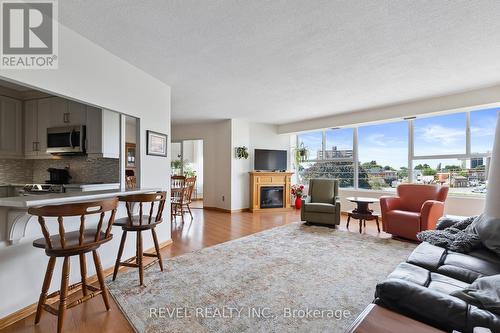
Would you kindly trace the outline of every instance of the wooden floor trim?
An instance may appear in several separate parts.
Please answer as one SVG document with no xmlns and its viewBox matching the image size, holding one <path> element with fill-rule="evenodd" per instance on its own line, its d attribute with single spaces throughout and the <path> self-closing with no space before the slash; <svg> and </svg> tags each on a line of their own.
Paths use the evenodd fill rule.
<svg viewBox="0 0 500 333">
<path fill-rule="evenodd" d="M 250 211 L 249 208 L 245 208 L 232 210 L 220 208 L 218 207 L 208 206 L 204 206 L 203 209 L 213 211 L 215 211 L 227 213 L 233 213 L 248 212 Z"/>
<path fill-rule="evenodd" d="M 36 312 L 38 302 L 37 302 L 15 312 L 0 319 L 0 329 L 6 328 L 6 327 L 15 323 L 33 314 Z M 92 284 L 98 282 L 97 275 L 93 275 L 87 278 L 87 284 Z M 105 278 L 113 274 L 114 266 L 108 268 L 103 271 Z M 161 250 L 162 249 L 174 243 L 171 239 L 166 241 L 159 244 Z M 76 288 L 68 292 L 68 297 L 81 289 L 80 288 Z M 154 252 L 156 248 L 152 247 L 144 252 Z M 59 300 L 56 298 L 52 300 L 51 299 L 49 304 L 53 304 Z M 120 267 L 119 270 L 127 269 L 125 267 Z"/>
</svg>

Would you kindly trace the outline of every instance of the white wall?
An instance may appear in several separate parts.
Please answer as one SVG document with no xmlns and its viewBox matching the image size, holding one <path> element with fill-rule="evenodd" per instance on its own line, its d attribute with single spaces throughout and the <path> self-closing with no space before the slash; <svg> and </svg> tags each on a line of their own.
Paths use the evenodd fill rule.
<svg viewBox="0 0 500 333">
<path fill-rule="evenodd" d="M 248 172 L 253 169 L 253 160 L 254 154 L 253 143 L 251 142 L 252 132 L 254 130 L 249 122 L 242 120 L 238 120 L 232 119 L 232 141 L 231 164 L 231 174 L 229 180 L 231 184 L 231 209 L 234 210 L 249 208 L 249 176 Z M 235 155 L 235 148 L 243 146 L 248 147 L 249 159 L 237 159 Z"/>
<path fill-rule="evenodd" d="M 279 135 L 277 125 L 250 122 L 243 120 L 232 119 L 232 145 L 233 149 L 232 158 L 231 187 L 231 209 L 234 210 L 249 208 L 249 171 L 254 170 L 254 149 L 263 149 L 288 150 L 288 170 L 291 170 L 291 162 L 290 140 L 289 135 Z M 248 160 L 240 159 L 236 159 L 234 152 L 234 148 L 240 146 L 245 146 L 249 148 L 249 156 Z"/>
<path fill-rule="evenodd" d="M 471 108 L 476 109 L 480 107 L 491 107 L 500 105 L 500 85 L 491 87 L 454 94 L 393 105 L 361 110 L 348 110 L 344 113 L 331 116 L 318 118 L 280 125 L 278 127 L 278 132 L 281 134 L 315 130 L 343 126 L 353 125 L 379 121 L 384 120 L 401 119 L 407 117 L 427 114 L 431 113 L 467 111 Z"/>
<path fill-rule="evenodd" d="M 197 124 L 181 125 L 176 125 L 172 126 L 172 141 L 203 139 L 204 165 L 203 169 L 204 179 L 204 186 L 203 191 L 204 195 L 203 202 L 204 206 L 209 207 L 215 207 L 228 210 L 231 209 L 231 184 L 230 180 L 231 170 L 231 120 L 225 120 L 221 121 Z"/>
<path fill-rule="evenodd" d="M 168 189 L 170 182 L 170 158 L 165 158 L 145 155 L 146 147 L 146 129 L 170 134 L 170 88 L 161 82 L 65 27 L 59 26 L 59 70 L 1 70 L 0 78 L 26 85 L 46 92 L 100 107 L 121 112 L 140 118 L 140 179 L 143 187 Z M 27 230 L 28 236 L 18 244 L 9 246 L 0 243 L 0 318 L 37 301 L 48 259 L 43 250 L 33 248 L 31 243 L 34 238 L 41 237 L 40 226 L 32 219 Z M 113 241 L 102 246 L 99 250 L 104 268 L 113 267 L 116 257 L 121 230 L 114 227 L 113 232 L 115 236 Z M 168 223 L 163 223 L 157 230 L 160 242 L 170 240 L 170 228 Z M 133 256 L 135 249 L 135 235 L 130 235 L 127 239 L 127 244 L 124 254 L 124 259 Z M 60 266 L 55 270 L 51 290 L 57 289 L 60 284 Z M 79 280 L 78 266 L 73 261 L 71 283 Z M 144 242 L 145 249 L 152 247 L 152 241 L 146 236 Z M 88 274 L 95 274 L 89 259 Z M 170 208 L 168 204 L 164 216 L 168 217 Z"/>
<path fill-rule="evenodd" d="M 277 126 L 268 124 L 254 123 L 238 119 L 185 125 L 172 125 L 172 141 L 199 139 L 204 139 L 204 206 L 221 208 L 227 210 L 237 210 L 249 208 L 249 171 L 253 170 L 254 160 L 254 149 L 277 149 L 290 151 L 290 142 L 289 135 L 278 135 Z M 249 148 L 249 159 L 236 159 L 234 149 L 239 146 L 245 146 Z M 223 195 L 225 200 L 221 201 Z"/>
</svg>

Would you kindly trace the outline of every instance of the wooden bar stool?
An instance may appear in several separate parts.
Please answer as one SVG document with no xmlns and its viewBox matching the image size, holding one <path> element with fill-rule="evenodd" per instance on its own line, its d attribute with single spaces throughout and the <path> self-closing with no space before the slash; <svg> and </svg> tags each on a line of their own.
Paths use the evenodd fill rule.
<svg viewBox="0 0 500 333">
<path fill-rule="evenodd" d="M 119 200 L 125 202 L 127 211 L 128 217 L 122 218 L 115 221 L 114 225 L 121 226 L 123 231 L 120 245 L 113 273 L 113 281 L 115 280 L 120 266 L 132 267 L 139 268 L 139 273 L 140 285 L 144 285 L 144 269 L 158 261 L 161 271 L 163 271 L 163 265 L 157 235 L 155 230 L 156 226 L 162 222 L 162 215 L 166 199 L 166 192 L 151 193 L 138 194 L 119 197 Z M 136 256 L 121 263 L 121 259 L 128 231 L 136 233 Z M 156 253 L 144 253 L 143 248 L 142 231 L 151 230 Z M 146 267 L 143 264 L 143 256 L 152 257 L 158 258 Z M 135 216 L 132 215 L 132 206 L 139 202 L 139 215 Z M 143 215 L 143 203 L 150 203 L 149 215 Z M 154 211 L 155 203 L 157 203 L 156 215 L 154 216 Z"/>
<path fill-rule="evenodd" d="M 35 325 L 40 321 L 42 309 L 58 317 L 57 332 L 62 332 L 65 310 L 82 303 L 100 294 L 103 299 L 106 309 L 109 310 L 109 302 L 100 260 L 97 250 L 100 246 L 112 239 L 111 228 L 115 217 L 118 200 L 114 198 L 108 200 L 31 208 L 28 210 L 29 214 L 37 216 L 44 237 L 33 241 L 33 247 L 44 248 L 49 260 L 36 312 Z M 57 257 L 64 257 L 60 290 L 47 295 L 51 281 Z M 100 289 L 87 284 L 85 253 L 92 252 Z M 80 264 L 81 282 L 69 286 L 70 256 L 79 256 Z M 76 217 L 80 217 L 80 226 L 79 231 L 65 232 L 65 217 Z M 46 226 L 46 217 L 57 217 L 58 233 L 51 236 Z M 67 305 L 68 291 L 81 287 L 83 296 Z M 88 229 L 86 225 L 86 216 L 99 213 L 99 220 L 96 228 Z M 47 300 L 59 296 L 59 303 L 57 308 L 47 304 Z M 110 212 L 107 224 L 103 229 L 106 212 Z"/>
</svg>

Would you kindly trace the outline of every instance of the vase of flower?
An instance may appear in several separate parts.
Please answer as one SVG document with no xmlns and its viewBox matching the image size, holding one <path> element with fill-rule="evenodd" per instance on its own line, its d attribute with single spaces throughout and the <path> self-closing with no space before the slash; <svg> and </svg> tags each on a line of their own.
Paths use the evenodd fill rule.
<svg viewBox="0 0 500 333">
<path fill-rule="evenodd" d="M 295 208 L 297 209 L 301 209 L 303 193 L 304 191 L 304 185 L 297 184 L 293 184 L 291 188 L 291 193 L 295 198 Z"/>
</svg>

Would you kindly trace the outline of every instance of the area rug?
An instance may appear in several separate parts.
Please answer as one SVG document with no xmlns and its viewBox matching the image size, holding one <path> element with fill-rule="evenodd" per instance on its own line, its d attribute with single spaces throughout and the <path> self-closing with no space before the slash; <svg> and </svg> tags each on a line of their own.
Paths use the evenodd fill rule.
<svg viewBox="0 0 500 333">
<path fill-rule="evenodd" d="M 145 287 L 138 287 L 138 274 L 135 269 L 119 275 L 117 281 L 107 281 L 110 292 L 136 331 L 152 333 L 163 332 L 344 332 L 359 314 L 373 299 L 376 284 L 383 279 L 415 248 L 414 244 L 332 229 L 293 223 L 169 259 L 164 261 L 165 272 L 160 272 L 157 264 L 145 271 Z"/>
</svg>

